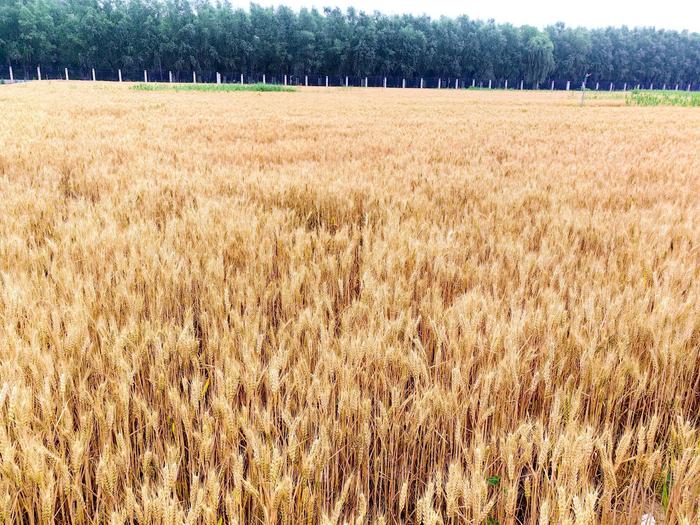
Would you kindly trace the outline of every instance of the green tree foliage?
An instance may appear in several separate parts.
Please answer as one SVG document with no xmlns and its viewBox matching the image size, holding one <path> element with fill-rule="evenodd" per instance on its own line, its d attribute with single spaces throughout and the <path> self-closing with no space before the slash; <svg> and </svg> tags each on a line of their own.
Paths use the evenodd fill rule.
<svg viewBox="0 0 700 525">
<path fill-rule="evenodd" d="M 552 42 L 546 34 L 535 34 L 529 38 L 526 45 L 525 76 L 525 80 L 529 83 L 538 85 L 546 79 L 548 74 L 554 69 L 555 64 L 553 51 L 554 47 Z"/>
<path fill-rule="evenodd" d="M 426 16 L 390 15 L 332 8 L 292 10 L 283 6 L 274 8 L 251 4 L 247 10 L 232 6 L 228 0 L 27 0 L 1 0 L 0 5 L 0 63 L 31 69 L 37 65 L 114 71 L 118 68 L 186 72 L 216 71 L 233 73 L 310 74 L 369 76 L 375 75 L 476 78 L 481 81 L 511 81 L 511 86 L 523 79 L 529 86 L 552 79 L 577 81 L 589 72 L 593 81 L 668 84 L 700 80 L 700 35 L 695 33 L 628 27 L 595 29 L 571 28 L 559 23 L 542 30 L 529 26 L 522 27 L 461 17 L 432 19 Z"/>
</svg>

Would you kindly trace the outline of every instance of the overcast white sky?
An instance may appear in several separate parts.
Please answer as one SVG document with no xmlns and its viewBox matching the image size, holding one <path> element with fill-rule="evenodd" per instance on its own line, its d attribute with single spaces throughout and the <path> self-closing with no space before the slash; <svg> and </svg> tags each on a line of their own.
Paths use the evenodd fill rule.
<svg viewBox="0 0 700 525">
<path fill-rule="evenodd" d="M 367 12 L 377 10 L 387 13 L 399 13 L 427 14 L 433 17 L 442 15 L 453 16 L 465 14 L 471 18 L 489 19 L 493 18 L 498 22 L 508 22 L 518 25 L 528 24 L 541 27 L 560 21 L 572 26 L 601 27 L 610 25 L 645 26 L 672 29 L 687 29 L 700 32 L 700 0 L 550 0 L 483 0 L 468 2 L 461 2 L 446 0 L 343 0 L 257 0 L 260 5 L 273 5 L 284 4 L 293 8 L 335 6 L 345 9 L 348 5 Z"/>
</svg>

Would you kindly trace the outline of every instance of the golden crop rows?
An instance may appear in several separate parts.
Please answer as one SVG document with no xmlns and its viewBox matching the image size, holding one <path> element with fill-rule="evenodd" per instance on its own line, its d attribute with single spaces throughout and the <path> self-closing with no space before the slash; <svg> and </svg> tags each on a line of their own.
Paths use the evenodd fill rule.
<svg viewBox="0 0 700 525">
<path fill-rule="evenodd" d="M 6 523 L 219 524 L 638 524 L 645 513 L 666 524 L 698 524 L 700 508 L 700 110 L 627 107 L 620 98 L 593 95 L 582 109 L 575 94 L 417 90 L 308 89 L 292 93 L 205 93 L 137 92 L 116 84 L 44 82 L 0 87 L 0 461 L 0 520 Z"/>
</svg>

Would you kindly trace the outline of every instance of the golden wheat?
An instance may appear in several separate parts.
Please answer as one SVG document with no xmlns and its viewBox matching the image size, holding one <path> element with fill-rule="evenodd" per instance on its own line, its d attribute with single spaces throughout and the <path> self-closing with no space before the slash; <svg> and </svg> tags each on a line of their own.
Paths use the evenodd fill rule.
<svg viewBox="0 0 700 525">
<path fill-rule="evenodd" d="M 144 93 L 116 85 L 44 82 L 0 88 L 0 405 L 0 514 L 6 523 L 215 524 L 438 524 L 639 524 L 642 514 L 653 514 L 659 523 L 699 523 L 700 511 L 700 112 L 679 108 L 631 108 L 618 98 L 592 99 L 580 109 L 573 94 L 384 90 L 305 90 L 294 93 Z"/>
</svg>

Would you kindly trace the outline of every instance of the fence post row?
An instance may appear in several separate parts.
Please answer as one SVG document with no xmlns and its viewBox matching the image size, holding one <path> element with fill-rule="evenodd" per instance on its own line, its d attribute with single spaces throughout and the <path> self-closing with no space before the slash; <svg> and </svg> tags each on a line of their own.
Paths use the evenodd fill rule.
<svg viewBox="0 0 700 525">
<path fill-rule="evenodd" d="M 663 82 L 661 89 L 665 90 L 669 89 L 693 91 L 693 83 L 668 84 Z M 450 82 L 449 77 L 443 85 L 442 78 L 438 76 L 436 89 L 450 88 Z M 642 84 L 632 84 L 632 89 L 655 90 L 655 85 L 652 81 L 647 88 Z M 41 65 L 36 65 L 36 76 L 39 81 L 43 80 Z M 367 76 L 360 80 L 360 87 L 369 88 L 369 80 Z M 8 65 L 10 83 L 15 81 L 13 67 Z M 220 72 L 216 72 L 216 84 L 223 84 L 223 77 Z M 426 87 L 425 78 L 420 76 L 418 86 L 422 89 Z M 284 85 L 288 86 L 291 80 L 288 74 L 284 74 L 283 79 Z M 64 67 L 64 77 L 66 81 L 70 80 L 69 68 Z M 172 71 L 168 71 L 168 81 L 172 84 L 175 80 Z M 97 80 L 95 68 L 91 68 L 91 75 L 93 83 Z M 381 83 L 384 88 L 388 88 L 388 77 L 384 76 Z M 144 82 L 149 82 L 148 70 L 144 69 L 143 76 Z M 344 80 L 344 87 L 350 87 L 349 76 L 345 75 Z M 460 79 L 455 77 L 454 84 L 455 89 L 460 89 Z M 407 88 L 407 81 L 404 76 L 401 80 L 401 88 Z M 330 76 L 325 74 L 325 86 L 330 87 Z M 123 82 L 122 69 L 118 69 L 118 81 Z M 197 83 L 197 72 L 192 71 L 192 82 Z M 309 87 L 309 78 L 307 73 L 304 77 L 304 85 Z M 615 82 L 610 82 L 608 88 L 611 92 L 615 90 Z M 488 79 L 488 89 L 494 89 L 493 80 Z M 509 90 L 509 80 L 505 78 L 503 88 Z M 555 91 L 556 83 L 553 79 L 550 84 L 550 90 Z M 566 91 L 571 91 L 571 81 L 566 81 Z M 622 88 L 623 93 L 628 90 L 628 83 L 624 82 Z M 240 83 L 245 84 L 245 75 L 240 73 Z M 599 92 L 601 85 L 599 80 L 595 85 L 595 90 Z M 267 76 L 262 74 L 262 84 L 267 84 Z M 472 78 L 471 88 L 477 87 L 476 79 Z M 520 80 L 519 90 L 524 90 L 524 80 Z M 533 89 L 540 90 L 540 84 L 533 84 Z M 485 82 L 479 81 L 479 87 L 483 88 Z M 466 81 L 461 84 L 463 88 L 467 86 Z M 516 83 L 515 89 L 519 88 Z M 274 81 L 278 83 L 279 79 Z"/>
</svg>

